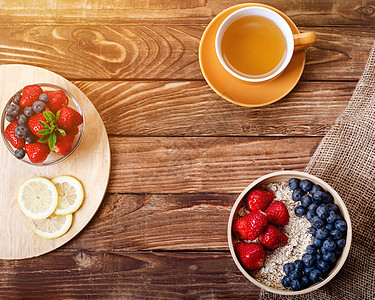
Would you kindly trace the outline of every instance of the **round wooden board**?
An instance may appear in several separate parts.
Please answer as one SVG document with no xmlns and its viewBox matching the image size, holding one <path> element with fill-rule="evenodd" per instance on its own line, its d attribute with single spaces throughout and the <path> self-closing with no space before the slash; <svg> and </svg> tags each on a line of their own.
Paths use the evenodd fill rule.
<svg viewBox="0 0 375 300">
<path fill-rule="evenodd" d="M 56 165 L 45 167 L 32 166 L 18 160 L 11 155 L 2 141 L 0 143 L 0 163 L 1 167 L 0 186 L 0 217 L 1 221 L 0 232 L 0 259 L 23 259 L 38 256 L 53 250 L 68 242 L 84 228 L 91 219 L 99 207 L 104 196 L 108 184 L 110 169 L 110 151 L 107 133 L 99 114 L 88 98 L 73 84 L 64 78 L 50 71 L 41 68 L 25 65 L 0 65 L 0 113 L 4 108 L 6 103 L 11 96 L 20 89 L 27 85 L 35 83 L 50 83 L 63 87 L 74 95 L 82 107 L 86 121 L 84 134 L 81 143 L 74 153 L 66 160 Z M 59 175 L 72 175 L 82 182 L 85 192 L 84 202 L 79 210 L 73 214 L 73 224 L 69 231 L 60 238 L 49 240 L 37 236 L 29 227 L 27 217 L 23 214 L 18 206 L 16 198 L 18 188 L 26 179 L 36 176 L 41 176 L 51 179 Z"/>
</svg>

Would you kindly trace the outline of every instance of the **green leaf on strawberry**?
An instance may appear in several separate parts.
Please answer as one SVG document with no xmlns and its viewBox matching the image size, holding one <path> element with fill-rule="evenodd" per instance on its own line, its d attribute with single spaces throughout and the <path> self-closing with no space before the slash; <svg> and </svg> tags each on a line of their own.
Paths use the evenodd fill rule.
<svg viewBox="0 0 375 300">
<path fill-rule="evenodd" d="M 58 132 L 63 136 L 66 136 L 66 134 L 65 130 L 58 128 L 57 127 Z"/>
<path fill-rule="evenodd" d="M 44 117 L 46 118 L 47 122 L 52 123 L 50 122 L 55 122 L 56 118 L 55 114 L 51 111 L 47 111 L 47 110 L 43 112 Z"/>
<path fill-rule="evenodd" d="M 56 134 L 51 134 L 49 137 L 49 147 L 51 151 L 53 151 L 57 140 Z"/>
</svg>

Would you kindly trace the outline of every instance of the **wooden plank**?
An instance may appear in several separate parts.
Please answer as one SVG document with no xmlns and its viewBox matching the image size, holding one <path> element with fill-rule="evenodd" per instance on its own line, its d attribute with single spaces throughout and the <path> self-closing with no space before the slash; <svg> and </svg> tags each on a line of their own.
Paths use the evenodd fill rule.
<svg viewBox="0 0 375 300">
<path fill-rule="evenodd" d="M 118 0 L 86 1 L 63 1 L 53 2 L 46 0 L 39 0 L 37 6 L 33 1 L 15 0 L 3 0 L 0 5 L 0 23 L 5 24 L 57 24 L 71 23 L 112 24 L 122 24 L 128 22 L 138 22 L 146 20 L 160 23 L 171 22 L 188 24 L 207 23 L 216 15 L 226 8 L 244 2 L 239 0 L 171 0 L 167 1 L 153 0 L 142 1 L 130 0 L 122 1 Z M 287 14 L 298 24 L 306 26 L 319 26 L 323 24 L 331 25 L 352 24 L 362 25 L 375 23 L 374 4 L 361 1 L 348 1 L 344 0 L 334 1 L 306 1 L 302 0 L 296 1 L 283 1 L 269 0 L 262 3 L 276 7 Z"/>
<path fill-rule="evenodd" d="M 143 80 L 161 79 L 168 80 L 204 80 L 199 67 L 198 54 L 199 42 L 205 28 L 203 25 L 146 25 L 106 26 L 6 26 L 0 27 L 0 64 L 23 63 L 46 68 L 72 80 L 82 79 Z M 358 28 L 348 27 L 307 27 L 300 30 L 311 30 L 316 32 L 318 37 L 318 43 L 307 50 L 307 60 L 302 80 L 358 80 L 362 72 L 372 46 L 375 27 Z"/>
<path fill-rule="evenodd" d="M 110 137 L 112 167 L 108 191 L 115 193 L 238 193 L 253 180 L 265 174 L 275 171 L 286 169 L 303 170 L 320 142 L 321 137 L 299 138 L 285 138 L 207 137 L 186 137 L 182 138 L 166 137 Z"/>
<path fill-rule="evenodd" d="M 41 257 L 28 260 L 1 261 L 0 292 L 0 297 L 10 299 L 16 298 L 39 299 L 172 299 L 221 298 L 242 297 L 249 299 L 258 299 L 259 289 L 247 280 L 236 267 L 229 253 L 143 253 L 136 252 L 122 253 L 66 252 L 55 251 Z"/>
<path fill-rule="evenodd" d="M 134 136 L 279 136 L 324 136 L 336 119 L 347 105 L 355 86 L 355 82 L 300 82 L 293 91 L 285 98 L 274 104 L 258 108 L 248 108 L 235 105 L 226 101 L 219 96 L 203 81 L 160 82 L 138 81 L 121 82 L 99 81 L 80 81 L 74 83 L 89 97 L 99 112 L 104 122 L 109 135 Z"/>
</svg>

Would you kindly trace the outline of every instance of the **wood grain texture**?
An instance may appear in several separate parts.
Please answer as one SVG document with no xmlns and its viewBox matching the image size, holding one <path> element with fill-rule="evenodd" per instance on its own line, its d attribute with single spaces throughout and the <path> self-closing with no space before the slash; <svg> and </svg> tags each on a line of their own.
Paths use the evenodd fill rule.
<svg viewBox="0 0 375 300">
<path fill-rule="evenodd" d="M 145 20 L 149 22 L 194 24 L 201 23 L 207 24 L 212 18 L 223 10 L 233 5 L 243 3 L 241 0 L 171 0 L 167 1 L 151 0 L 138 1 L 134 0 L 112 0 L 92 1 L 88 2 L 83 0 L 77 1 L 61 1 L 53 2 L 45 0 L 32 1 L 28 0 L 3 0 L 0 5 L 0 23 L 15 24 L 19 23 L 30 24 L 66 24 L 77 23 L 106 24 L 121 24 L 131 22 L 139 22 Z M 267 0 L 261 2 L 275 7 L 289 15 L 294 21 L 306 26 L 319 26 L 323 24 L 332 25 L 353 24 L 360 25 L 375 24 L 374 3 L 370 1 L 366 2 L 358 0 L 352 1 L 341 0 L 337 1 L 326 1 L 322 0 L 314 1 L 297 0 L 292 2 L 286 1 Z"/>
<path fill-rule="evenodd" d="M 267 173 L 284 169 L 303 170 L 320 142 L 321 137 L 301 138 L 255 138 L 197 137 L 176 138 L 158 137 L 111 137 L 110 140 L 112 160 L 111 175 L 108 191 L 116 193 L 238 193 L 253 180 Z"/>
<path fill-rule="evenodd" d="M 171 253 L 147 253 L 140 252 L 118 253 L 66 252 L 56 251 L 41 257 L 30 260 L 16 261 L 0 261 L 1 270 L 0 283 L 0 297 L 8 299 L 103 299 L 203 299 L 236 298 L 257 299 L 260 290 L 248 281 L 235 266 L 229 253 L 201 253 L 193 252 Z"/>
<path fill-rule="evenodd" d="M 6 104 L 13 94 L 28 84 L 39 82 L 50 83 L 64 88 L 72 94 L 80 104 L 85 116 L 85 130 L 81 143 L 73 154 L 67 159 L 55 165 L 49 166 L 34 166 L 18 160 L 9 152 L 2 142 L 0 148 L 0 157 L 2 176 L 0 176 L 0 197 L 1 217 L 3 224 L 0 230 L 0 259 L 27 258 L 37 256 L 53 250 L 67 242 L 83 229 L 98 209 L 106 191 L 110 170 L 110 157 L 108 137 L 103 123 L 97 111 L 88 98 L 74 85 L 62 77 L 49 71 L 31 66 L 19 65 L 0 66 L 0 92 L 1 96 L 0 103 L 0 111 L 3 111 Z M 17 203 L 17 191 L 21 184 L 26 180 L 32 177 L 41 176 L 51 179 L 60 175 L 72 175 L 81 181 L 85 190 L 85 198 L 80 210 L 75 213 L 72 226 L 66 234 L 59 238 L 51 240 L 46 240 L 34 234 L 28 224 L 27 218 L 21 211 Z"/>
<path fill-rule="evenodd" d="M 201 25 L 156 25 L 144 24 L 132 25 L 120 26 L 80 26 L 76 25 L 68 26 L 6 26 L 0 27 L 0 64 L 17 63 L 24 63 L 46 68 L 72 80 L 74 79 L 149 80 L 161 79 L 166 80 L 203 80 L 198 61 L 198 46 L 205 27 Z M 373 42 L 375 27 L 358 28 L 354 27 L 301 27 L 301 31 L 315 31 L 319 40 L 316 45 L 307 49 L 307 56 L 306 67 L 302 76 L 302 80 L 358 80 L 361 74 Z"/>
<path fill-rule="evenodd" d="M 74 83 L 90 98 L 100 114 L 106 127 L 108 134 L 119 136 L 324 136 L 341 112 L 347 105 L 355 86 L 355 82 L 299 82 L 291 94 L 278 102 L 261 108 L 247 108 L 232 104 L 221 98 L 204 81 L 170 81 L 162 82 L 154 81 L 150 82 L 140 81 L 121 82 L 101 81 L 78 81 Z"/>
</svg>

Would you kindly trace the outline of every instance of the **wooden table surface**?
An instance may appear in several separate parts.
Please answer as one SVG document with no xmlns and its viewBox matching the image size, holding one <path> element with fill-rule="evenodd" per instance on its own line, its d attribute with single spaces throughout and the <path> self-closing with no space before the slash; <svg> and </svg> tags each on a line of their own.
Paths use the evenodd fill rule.
<svg viewBox="0 0 375 300">
<path fill-rule="evenodd" d="M 300 82 L 289 95 L 277 103 L 261 108 L 244 108 L 222 100 L 206 83 L 199 68 L 198 53 L 199 42 L 205 28 L 215 15 L 230 6 L 244 2 L 235 0 L 156 0 L 48 1 L 2 0 L 0 4 L 0 64 L 21 63 L 42 67 L 60 74 L 74 83 L 89 97 L 102 117 L 109 136 L 112 162 L 109 186 L 101 207 L 89 224 L 76 238 L 53 252 L 33 259 L 0 261 L 0 298 L 84 299 L 88 298 L 113 299 L 163 298 L 178 299 L 258 298 L 259 289 L 244 278 L 231 259 L 226 239 L 226 226 L 231 207 L 241 190 L 258 177 L 267 173 L 284 169 L 303 170 L 323 137 L 346 106 L 362 72 L 375 36 L 375 6 L 359 0 L 279 1 L 274 0 L 264 1 L 286 13 L 302 31 L 315 31 L 318 38 L 317 44 L 307 50 L 306 66 Z"/>
</svg>

